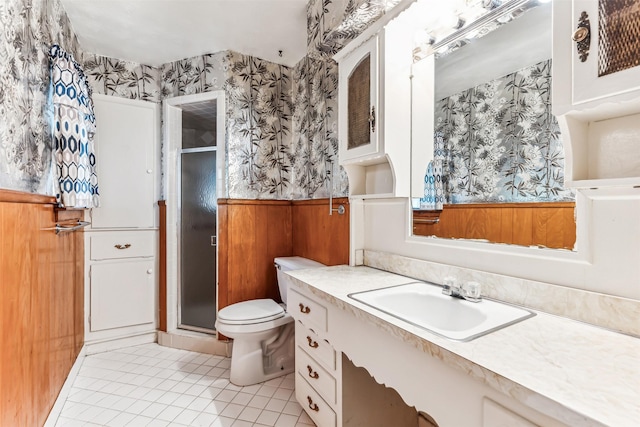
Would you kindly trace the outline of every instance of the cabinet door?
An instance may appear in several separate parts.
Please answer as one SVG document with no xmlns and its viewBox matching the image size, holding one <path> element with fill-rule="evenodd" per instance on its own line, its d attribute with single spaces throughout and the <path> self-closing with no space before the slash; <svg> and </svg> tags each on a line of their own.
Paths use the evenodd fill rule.
<svg viewBox="0 0 640 427">
<path fill-rule="evenodd" d="M 573 95 L 573 104 L 578 105 L 588 102 L 640 90 L 640 27 L 637 22 L 640 18 L 640 7 L 637 2 L 627 2 L 616 0 L 573 0 L 570 22 L 565 22 L 568 30 L 555 37 L 570 37 L 580 24 L 582 14 L 586 13 L 590 26 L 590 47 L 586 59 L 578 50 L 576 43 L 572 43 Z"/>
<path fill-rule="evenodd" d="M 155 223 L 155 212 L 156 192 L 155 188 L 158 115 L 157 105 L 151 102 L 123 99 L 105 96 L 95 96 L 95 111 L 97 123 L 96 142 L 96 158 L 101 206 L 92 210 L 92 228 L 153 228 Z"/>
<path fill-rule="evenodd" d="M 108 262 L 90 265 L 90 327 L 92 332 L 109 329 L 151 323 L 155 322 L 155 261 L 153 259 L 127 262 Z"/>
<path fill-rule="evenodd" d="M 483 402 L 483 427 L 537 427 L 536 425 L 511 411 L 484 397 Z"/>
<path fill-rule="evenodd" d="M 340 160 L 360 159 L 381 153 L 381 124 L 378 97 L 378 37 L 374 36 L 343 59 L 339 65 L 339 73 L 340 83 L 339 87 L 340 131 Z"/>
</svg>

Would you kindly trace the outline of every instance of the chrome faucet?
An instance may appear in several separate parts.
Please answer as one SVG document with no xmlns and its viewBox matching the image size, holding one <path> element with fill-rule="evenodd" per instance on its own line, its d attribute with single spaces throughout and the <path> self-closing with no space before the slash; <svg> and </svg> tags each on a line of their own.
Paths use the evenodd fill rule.
<svg viewBox="0 0 640 427">
<path fill-rule="evenodd" d="M 481 302 L 481 287 L 479 283 L 471 281 L 465 283 L 462 287 L 454 277 L 445 277 L 443 284 L 442 294 L 466 300 L 472 302 Z"/>
</svg>

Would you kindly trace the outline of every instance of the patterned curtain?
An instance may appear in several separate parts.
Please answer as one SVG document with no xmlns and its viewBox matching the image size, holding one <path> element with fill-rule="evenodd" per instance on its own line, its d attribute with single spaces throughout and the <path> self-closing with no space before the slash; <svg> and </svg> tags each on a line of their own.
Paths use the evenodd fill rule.
<svg viewBox="0 0 640 427">
<path fill-rule="evenodd" d="M 443 210 L 443 205 L 446 201 L 446 195 L 444 189 L 444 183 L 447 177 L 444 172 L 444 168 L 446 160 L 446 154 L 445 145 L 442 132 L 436 132 L 434 136 L 434 159 L 429 162 L 425 179 L 425 185 L 424 196 L 420 201 L 420 208 L 424 210 Z"/>
<path fill-rule="evenodd" d="M 54 113 L 53 137 L 54 141 L 54 157 L 56 162 L 58 201 L 62 206 L 69 208 L 90 208 L 99 206 L 99 198 L 93 137 L 95 132 L 95 119 L 91 92 L 81 66 L 76 62 L 71 54 L 65 51 L 57 45 L 53 45 L 50 50 L 51 81 L 53 93 L 52 98 Z"/>
</svg>

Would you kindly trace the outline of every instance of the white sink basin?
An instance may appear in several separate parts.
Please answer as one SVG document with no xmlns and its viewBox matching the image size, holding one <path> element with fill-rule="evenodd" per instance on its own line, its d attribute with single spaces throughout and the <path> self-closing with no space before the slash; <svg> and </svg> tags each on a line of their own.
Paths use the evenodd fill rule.
<svg viewBox="0 0 640 427">
<path fill-rule="evenodd" d="M 475 303 L 442 294 L 442 287 L 424 282 L 415 282 L 408 284 L 368 291 L 349 294 L 349 297 L 390 315 L 443 337 L 460 341 L 468 341 L 536 315 L 531 311 L 507 304 L 485 299 Z"/>
</svg>

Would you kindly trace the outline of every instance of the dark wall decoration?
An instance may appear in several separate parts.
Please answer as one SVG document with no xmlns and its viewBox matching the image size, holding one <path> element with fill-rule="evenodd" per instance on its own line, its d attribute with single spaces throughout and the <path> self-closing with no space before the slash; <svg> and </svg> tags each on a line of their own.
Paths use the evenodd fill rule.
<svg viewBox="0 0 640 427">
<path fill-rule="evenodd" d="M 436 131 L 443 133 L 447 156 L 444 173 L 445 191 L 450 203 L 550 201 L 574 200 L 573 192 L 564 188 L 564 153 L 559 126 L 551 111 L 551 64 L 550 60 L 539 63 L 503 77 L 450 96 L 436 103 Z"/>
</svg>

